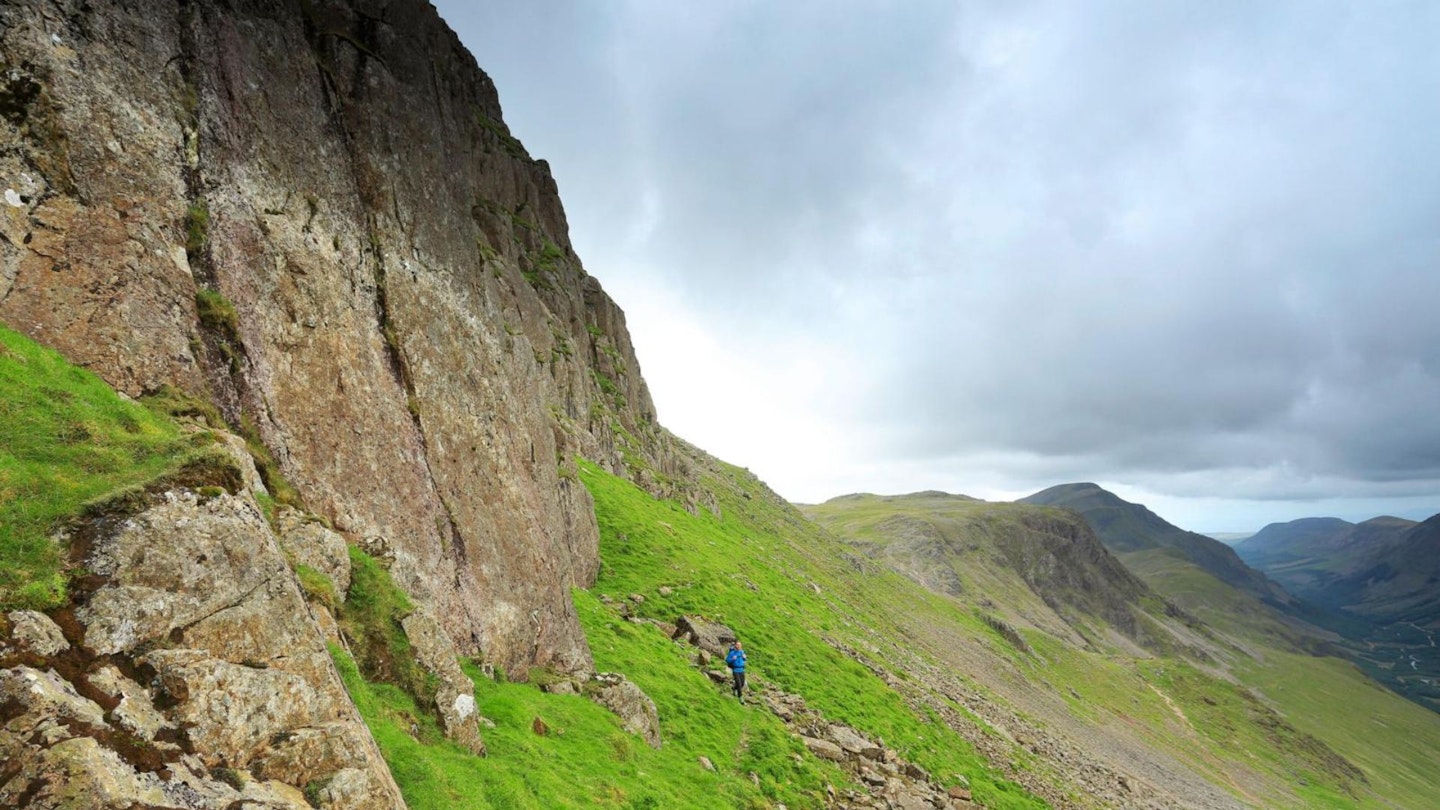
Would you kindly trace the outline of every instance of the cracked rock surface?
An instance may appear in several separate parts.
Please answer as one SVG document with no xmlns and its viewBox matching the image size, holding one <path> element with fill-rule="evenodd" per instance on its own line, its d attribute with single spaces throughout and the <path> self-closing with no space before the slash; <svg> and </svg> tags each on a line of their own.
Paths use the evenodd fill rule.
<svg viewBox="0 0 1440 810">
<path fill-rule="evenodd" d="M 75 607 L 56 611 L 57 622 L 44 615 L 7 617 L 0 649 L 0 807 L 101 808 L 310 808 L 312 798 L 323 807 L 372 810 L 405 806 L 374 743 L 348 697 L 273 533 L 248 495 L 202 498 L 185 489 L 154 496 L 154 503 L 131 517 L 97 517 L 73 533 L 91 576 L 77 594 Z"/>
</svg>

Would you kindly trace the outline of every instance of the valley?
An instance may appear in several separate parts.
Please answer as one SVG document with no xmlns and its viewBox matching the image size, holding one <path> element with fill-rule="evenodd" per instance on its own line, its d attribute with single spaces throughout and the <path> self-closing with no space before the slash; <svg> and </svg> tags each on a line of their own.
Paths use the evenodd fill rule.
<svg viewBox="0 0 1440 810">
<path fill-rule="evenodd" d="M 496 84 L 432 4 L 418 0 L 139 0 L 133 3 L 1 2 L 0 10 L 0 636 L 0 810 L 689 810 L 1433 810 L 1440 748 L 1440 518 L 1276 526 L 1231 545 L 1180 528 L 1092 483 L 1063 484 L 1003 504 L 935 490 L 791 504 L 755 473 L 692 444 L 661 423 L 624 311 L 579 259 L 554 171 L 510 130 Z M 735 638 L 749 652 L 748 691 L 732 695 L 722 651 Z M 697 354 L 690 386 L 724 386 L 722 372 Z M 520 46 L 557 59 L 578 44 L 558 36 Z M 1068 393 L 1069 378 L 1026 373 L 1024 383 Z M 658 239 L 665 218 L 647 214 L 632 243 Z M 791 361 L 808 370 L 822 338 L 808 336 Z M 977 388 L 1006 383 L 998 368 L 964 378 Z M 705 197 L 705 224 L 735 201 Z M 576 120 L 567 131 L 630 130 Z M 610 198 L 660 199 L 628 185 Z M 833 134 L 817 124 L 807 155 Z M 780 120 L 807 108 L 784 98 Z"/>
</svg>

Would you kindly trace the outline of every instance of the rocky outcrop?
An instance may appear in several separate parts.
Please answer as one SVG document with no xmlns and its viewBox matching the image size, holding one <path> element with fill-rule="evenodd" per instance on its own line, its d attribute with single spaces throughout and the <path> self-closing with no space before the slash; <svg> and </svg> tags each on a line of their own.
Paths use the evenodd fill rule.
<svg viewBox="0 0 1440 810">
<path fill-rule="evenodd" d="M 227 420 L 263 441 L 310 508 L 346 536 L 382 539 L 394 553 L 393 575 L 406 591 L 429 606 L 458 650 L 522 673 L 533 664 L 584 672 L 591 663 L 568 593 L 596 573 L 598 536 L 588 494 L 572 477 L 576 453 L 694 506 L 706 500 L 686 491 L 688 452 L 660 429 L 620 311 L 575 257 L 549 166 L 529 155 L 503 122 L 496 89 L 424 0 L 144 0 L 123 4 L 58 1 L 0 4 L 0 319 L 61 351 L 130 396 L 171 384 L 218 405 Z M 143 622 L 158 623 L 179 607 L 159 605 Z"/>
<path fill-rule="evenodd" d="M 405 806 L 380 754 L 348 697 L 273 532 L 248 493 L 201 496 L 185 488 L 152 494 L 139 513 L 97 511 L 68 534 L 78 560 L 91 574 L 80 582 L 75 606 L 58 612 L 59 623 L 42 614 L 18 612 L 7 615 L 0 669 L 0 807 L 129 808 L 327 807 L 378 810 Z"/>
<path fill-rule="evenodd" d="M 598 704 L 610 710 L 621 719 L 623 728 L 628 732 L 639 735 L 653 748 L 660 748 L 662 741 L 657 708 L 652 700 L 636 685 L 619 673 L 596 673 L 581 690 Z"/>
<path fill-rule="evenodd" d="M 296 564 L 308 566 L 323 574 L 329 579 L 337 594 L 344 594 L 349 590 L 351 578 L 350 561 L 345 539 L 313 516 L 294 508 L 282 507 L 278 510 L 277 522 L 277 536 L 283 550 Z"/>
<path fill-rule="evenodd" d="M 711 656 L 723 657 L 730 644 L 737 639 L 736 633 L 727 626 L 698 616 L 682 615 L 675 622 L 676 629 L 672 635 L 674 639 L 685 641 L 699 648 L 700 651 Z"/>
<path fill-rule="evenodd" d="M 438 682 L 434 702 L 434 707 L 445 735 L 477 755 L 484 755 L 486 750 L 480 735 L 478 724 L 479 719 L 473 684 L 458 665 L 456 651 L 435 620 L 427 611 L 421 609 L 413 612 L 402 620 L 402 627 L 418 662 Z"/>
</svg>

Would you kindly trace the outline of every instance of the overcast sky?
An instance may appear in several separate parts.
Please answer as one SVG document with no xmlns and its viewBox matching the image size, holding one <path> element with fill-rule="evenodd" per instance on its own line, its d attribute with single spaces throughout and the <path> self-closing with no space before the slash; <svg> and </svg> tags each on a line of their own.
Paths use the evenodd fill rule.
<svg viewBox="0 0 1440 810">
<path fill-rule="evenodd" d="M 624 309 L 663 424 L 720 457 L 750 468 L 788 499 L 810 503 L 848 492 L 938 489 L 1005 501 L 1060 482 L 1095 481 L 1194 531 L 1241 531 L 1308 515 L 1429 517 L 1440 503 L 1440 2 L 1206 2 L 662 2 L 510 0 L 435 3 L 498 86 L 507 123 L 533 155 L 551 162 L 581 259 Z"/>
</svg>

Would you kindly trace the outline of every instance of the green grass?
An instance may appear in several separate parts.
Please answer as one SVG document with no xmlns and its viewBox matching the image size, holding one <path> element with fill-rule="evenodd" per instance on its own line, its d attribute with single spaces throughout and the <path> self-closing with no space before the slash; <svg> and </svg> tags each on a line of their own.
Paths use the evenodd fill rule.
<svg viewBox="0 0 1440 810">
<path fill-rule="evenodd" d="M 665 742 L 658 751 L 622 729 L 616 716 L 582 696 L 545 694 L 534 685 L 491 680 L 469 664 L 464 667 L 476 685 L 478 710 L 496 726 L 482 730 L 489 754 L 482 759 L 443 739 L 432 717 L 403 689 L 366 680 L 350 656 L 332 649 L 346 685 L 376 739 L 411 810 L 450 808 L 767 808 L 778 800 L 793 808 L 821 807 L 824 783 L 843 785 L 843 776 L 831 766 L 808 756 L 772 715 L 757 707 L 740 705 L 686 664 L 686 652 L 655 631 L 626 623 L 586 592 L 575 594 L 582 618 L 611 655 L 642 662 L 652 679 L 666 682 L 669 688 L 651 694 L 660 706 Z M 534 731 L 537 718 L 549 730 L 543 737 Z M 700 756 L 708 757 L 716 771 L 701 767 Z"/>
<path fill-rule="evenodd" d="M 680 613 L 701 613 L 736 627 L 752 651 L 752 686 L 770 683 L 803 696 L 812 708 L 884 741 L 949 785 L 963 773 L 986 808 L 1045 808 L 1044 803 L 991 772 L 967 742 L 931 717 L 919 717 L 869 668 L 836 651 L 821 635 L 845 639 L 855 618 L 808 586 L 817 581 L 826 593 L 841 593 L 839 572 L 813 560 L 783 537 L 790 531 L 807 532 L 810 541 L 821 537 L 793 512 L 758 503 L 750 514 L 735 501 L 723 500 L 728 517 L 694 516 L 673 502 L 658 501 L 624 481 L 581 461 L 578 474 L 594 496 L 602 534 L 602 573 L 594 591 L 574 591 L 573 599 L 599 671 L 622 672 L 642 688 L 658 707 L 663 744 L 657 751 L 621 729 L 617 717 L 581 696 L 545 694 L 535 684 L 492 681 L 462 661 L 475 684 L 480 712 L 497 726 L 483 731 L 489 755 L 479 758 L 442 739 L 431 717 L 408 691 L 360 675 L 365 667 L 337 654 L 345 681 L 412 808 L 769 808 L 781 803 L 794 809 L 826 807 L 826 787 L 860 790 L 841 769 L 810 755 L 797 737 L 755 699 L 741 705 L 694 664 L 695 648 L 672 640 L 655 625 L 628 621 L 598 595 L 647 594 L 641 613 L 668 620 Z M 407 603 L 357 556 L 356 579 L 350 597 L 369 591 L 392 594 L 389 608 L 365 610 L 372 615 L 404 613 Z M 532 729 L 537 718 L 551 731 L 542 737 Z M 395 625 L 389 620 L 370 623 L 388 633 Z M 658 596 L 660 584 L 675 588 L 669 597 Z M 733 469 L 742 486 L 759 486 Z M 897 585 L 899 579 L 880 575 L 877 581 Z M 713 773 L 700 765 L 701 756 L 713 763 Z"/>
<path fill-rule="evenodd" d="M 1436 762 L 1440 762 L 1440 714 L 1423 710 L 1370 680 L 1355 666 L 1344 660 L 1271 652 L 1262 660 L 1246 661 L 1240 672 L 1241 678 L 1300 731 L 1318 736 L 1364 771 L 1370 785 L 1360 791 L 1359 807 L 1426 808 L 1436 806 Z"/>
<path fill-rule="evenodd" d="M 210 219 L 210 213 L 207 202 L 202 199 L 191 204 L 187 209 L 185 221 L 185 247 L 187 252 L 192 258 L 204 250 L 209 241 Z"/>
<path fill-rule="evenodd" d="M 929 609 L 937 609 L 929 596 L 898 577 L 878 571 L 864 578 L 846 572 L 843 551 L 741 469 L 725 467 L 709 482 L 720 497 L 722 518 L 703 510 L 694 516 L 672 501 L 658 501 L 629 483 L 582 462 L 581 477 L 594 498 L 601 535 L 602 569 L 594 591 L 618 598 L 637 592 L 647 597 L 637 613 L 668 621 L 683 613 L 701 614 L 732 626 L 751 652 L 752 681 L 771 681 L 785 691 L 802 695 L 813 709 L 880 739 L 948 785 L 961 773 L 971 782 L 977 800 L 991 808 L 1032 808 L 1046 805 L 991 770 L 966 740 L 933 718 L 917 716 L 897 693 L 863 663 L 838 651 L 826 638 L 864 650 L 870 640 L 869 628 L 892 629 L 886 613 L 916 610 L 915 600 L 925 600 Z M 613 657 L 604 640 L 589 633 L 597 666 L 626 672 L 660 703 L 673 681 L 669 678 L 650 678 L 645 661 Z M 951 621 L 981 624 L 956 614 Z M 659 595 L 660 585 L 672 588 L 670 596 Z"/>
<path fill-rule="evenodd" d="M 139 404 L 121 398 L 93 373 L 76 367 L 56 353 L 0 325 L 0 609 L 60 607 L 67 598 L 64 551 L 47 537 L 61 520 L 79 512 L 89 502 L 176 471 L 194 458 L 196 441 L 182 435 L 173 422 Z"/>
<path fill-rule="evenodd" d="M 434 677 L 420 666 L 400 622 L 415 609 L 406 594 L 399 588 L 378 561 L 352 545 L 349 550 L 351 568 L 351 583 L 338 617 L 341 628 L 350 640 L 361 671 L 369 681 L 397 687 L 430 711 L 438 685 Z M 325 578 L 317 570 L 312 577 L 300 570 L 302 587 L 324 588 L 315 578 Z"/>
</svg>

